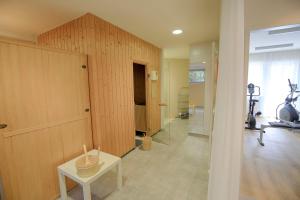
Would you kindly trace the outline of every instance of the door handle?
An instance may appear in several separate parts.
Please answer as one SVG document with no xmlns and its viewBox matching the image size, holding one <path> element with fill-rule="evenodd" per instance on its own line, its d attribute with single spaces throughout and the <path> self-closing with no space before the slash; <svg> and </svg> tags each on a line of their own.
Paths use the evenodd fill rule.
<svg viewBox="0 0 300 200">
<path fill-rule="evenodd" d="M 7 124 L 0 124 L 0 129 L 3 129 L 7 127 Z"/>
</svg>

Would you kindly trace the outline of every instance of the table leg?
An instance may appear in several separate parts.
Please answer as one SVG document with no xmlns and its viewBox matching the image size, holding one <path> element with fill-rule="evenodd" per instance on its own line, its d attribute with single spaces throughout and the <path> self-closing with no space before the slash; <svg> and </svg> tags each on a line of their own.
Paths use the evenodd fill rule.
<svg viewBox="0 0 300 200">
<path fill-rule="evenodd" d="M 118 173 L 117 177 L 118 175 L 117 179 L 118 183 L 117 182 L 118 186 L 119 191 L 122 187 L 122 165 L 121 161 L 120 161 L 117 166 Z"/>
<path fill-rule="evenodd" d="M 59 179 L 59 183 L 60 189 L 61 200 L 67 200 L 67 193 L 66 184 L 65 177 L 62 173 L 58 172 Z"/>
<path fill-rule="evenodd" d="M 83 188 L 83 192 L 84 200 L 91 200 L 91 192 L 90 185 L 88 184 L 86 184 L 82 186 Z"/>
</svg>

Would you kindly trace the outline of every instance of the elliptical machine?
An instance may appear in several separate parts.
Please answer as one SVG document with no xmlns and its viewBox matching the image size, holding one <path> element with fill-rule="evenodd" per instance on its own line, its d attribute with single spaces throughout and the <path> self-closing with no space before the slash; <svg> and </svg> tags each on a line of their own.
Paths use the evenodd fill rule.
<svg viewBox="0 0 300 200">
<path fill-rule="evenodd" d="M 299 126 L 300 128 L 299 119 L 299 111 L 297 110 L 296 109 L 295 103 L 298 99 L 299 95 L 298 94 L 295 98 L 295 93 L 299 93 L 300 91 L 297 91 L 297 84 L 292 84 L 290 80 L 291 79 L 288 79 L 290 90 L 290 91 L 289 95 L 285 98 L 285 102 L 281 104 L 280 103 L 276 109 L 276 117 L 277 121 L 279 119 L 281 124 L 283 125 L 284 124 L 290 126 L 291 126 L 291 128 Z M 284 103 L 284 107 L 280 109 L 279 114 L 279 118 L 278 117 L 278 111 L 279 107 L 283 105 Z"/>
<path fill-rule="evenodd" d="M 290 93 L 288 95 L 285 99 L 285 102 L 278 105 L 276 109 L 276 120 L 279 120 L 277 121 L 269 122 L 269 125 L 266 125 L 262 124 L 261 126 L 260 135 L 257 139 L 260 145 L 264 146 L 263 137 L 264 133 L 266 133 L 265 129 L 270 127 L 283 128 L 294 129 L 292 130 L 300 129 L 299 115 L 299 111 L 296 110 L 296 107 L 294 103 L 298 100 L 299 95 L 295 97 L 294 98 L 295 93 L 299 93 L 300 91 L 297 91 L 297 84 L 292 84 L 289 78 L 288 80 L 290 89 Z M 279 114 L 279 119 L 278 116 L 278 109 L 284 104 L 283 108 L 280 109 Z"/>
<path fill-rule="evenodd" d="M 260 87 L 258 86 L 256 86 L 252 83 L 251 83 L 247 85 L 249 95 L 246 96 L 249 96 L 249 109 L 247 119 L 245 123 L 246 125 L 247 123 L 246 129 L 255 130 L 260 130 L 260 128 L 257 128 L 256 125 L 256 117 L 262 114 L 260 111 L 254 114 L 254 112 L 255 104 L 260 101 L 256 99 L 253 99 L 254 96 L 260 96 Z M 253 94 L 255 93 L 255 88 L 259 89 L 258 90 L 258 94 L 257 95 Z"/>
</svg>

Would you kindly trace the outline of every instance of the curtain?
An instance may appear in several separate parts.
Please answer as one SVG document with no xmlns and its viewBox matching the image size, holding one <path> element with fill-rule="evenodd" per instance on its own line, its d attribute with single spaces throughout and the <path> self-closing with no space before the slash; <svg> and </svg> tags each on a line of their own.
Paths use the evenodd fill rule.
<svg viewBox="0 0 300 200">
<path fill-rule="evenodd" d="M 300 73 L 300 50 L 295 50 L 293 51 L 287 51 L 273 52 L 254 54 L 250 54 L 249 59 L 248 84 L 249 82 L 261 87 L 261 96 L 256 98 L 260 101 L 259 102 L 255 110 L 257 111 L 261 111 L 263 116 L 268 117 L 276 117 L 276 109 L 279 104 L 283 103 L 290 90 L 288 83 L 288 79 L 290 79 L 292 83 L 297 83 L 300 91 L 299 85 L 300 81 L 299 77 Z M 296 107 L 300 107 L 300 100 L 296 103 Z"/>
</svg>

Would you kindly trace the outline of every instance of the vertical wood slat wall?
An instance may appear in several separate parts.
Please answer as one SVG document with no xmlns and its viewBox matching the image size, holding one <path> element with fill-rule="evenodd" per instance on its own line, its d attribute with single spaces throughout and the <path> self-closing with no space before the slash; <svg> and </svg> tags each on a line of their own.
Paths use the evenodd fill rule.
<svg viewBox="0 0 300 200">
<path fill-rule="evenodd" d="M 147 64 L 148 72 L 152 70 L 160 71 L 160 62 L 161 50 L 154 46 L 119 28 L 91 14 L 87 14 L 81 17 L 59 27 L 42 34 L 38 38 L 38 44 L 49 47 L 69 50 L 87 54 L 90 73 L 90 91 L 92 110 L 93 138 L 94 146 L 100 145 L 104 151 L 120 156 L 125 154 L 134 148 L 135 142 L 134 106 L 133 75 L 133 61 Z M 159 105 L 160 99 L 160 81 L 152 81 L 148 80 L 147 102 L 149 106 L 149 110 L 148 114 L 150 133 L 151 135 L 159 131 L 160 127 L 160 109 Z"/>
<path fill-rule="evenodd" d="M 0 40 L 0 122 L 7 124 L 7 128 L 0 130 L 0 175 L 3 181 L 5 197 L 10 200 L 55 199 L 59 193 L 57 170 L 58 165 L 82 153 L 82 144 L 86 144 L 90 150 L 92 146 L 91 115 L 85 109 L 90 107 L 88 80 L 88 71 L 81 66 L 87 64 L 87 56 L 61 51 L 51 50 L 34 46 L 29 46 L 17 43 L 13 43 Z"/>
</svg>

